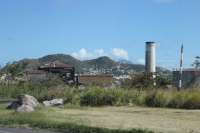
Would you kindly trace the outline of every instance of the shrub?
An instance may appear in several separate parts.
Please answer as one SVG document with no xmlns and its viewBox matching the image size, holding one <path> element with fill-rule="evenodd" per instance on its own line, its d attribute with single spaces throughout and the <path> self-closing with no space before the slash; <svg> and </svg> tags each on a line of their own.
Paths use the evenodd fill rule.
<svg viewBox="0 0 200 133">
<path fill-rule="evenodd" d="M 116 100 L 116 96 L 115 98 L 111 90 L 102 89 L 98 87 L 94 87 L 96 88 L 91 88 L 89 89 L 84 93 L 83 94 L 81 97 L 81 102 L 80 100 L 81 105 L 84 105 L 89 106 L 87 105 L 94 106 L 110 105 L 114 105 L 114 104 Z"/>
<path fill-rule="evenodd" d="M 196 109 L 200 109 L 200 90 L 196 89 L 184 90 L 181 91 L 171 90 L 156 89 L 152 90 L 131 90 L 119 88 L 110 89 L 93 86 L 89 86 L 84 90 L 80 90 L 76 88 L 63 86 L 64 85 L 58 86 L 53 86 L 49 87 L 42 84 L 21 83 L 23 84 L 11 85 L 0 85 L 0 98 L 16 98 L 20 94 L 27 94 L 31 95 L 35 97 L 40 101 L 46 100 L 50 100 L 54 98 L 63 98 L 66 104 L 80 105 L 85 106 L 104 106 L 108 105 L 112 106 L 137 105 L 155 107 L 165 107 L 173 108 Z"/>
<path fill-rule="evenodd" d="M 171 100 L 169 101 L 168 106 L 168 107 L 175 108 L 182 108 L 185 101 L 185 97 L 183 93 L 181 92 L 173 92 L 175 93 L 171 95 L 173 95 Z"/>
</svg>

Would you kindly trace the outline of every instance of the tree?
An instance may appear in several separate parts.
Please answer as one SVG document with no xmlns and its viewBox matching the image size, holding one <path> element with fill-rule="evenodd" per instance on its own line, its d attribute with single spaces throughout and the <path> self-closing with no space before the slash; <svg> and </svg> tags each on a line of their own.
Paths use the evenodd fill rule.
<svg viewBox="0 0 200 133">
<path fill-rule="evenodd" d="M 195 60 L 192 65 L 194 67 L 197 69 L 200 69 L 200 56 L 197 56 L 196 55 Z"/>
</svg>

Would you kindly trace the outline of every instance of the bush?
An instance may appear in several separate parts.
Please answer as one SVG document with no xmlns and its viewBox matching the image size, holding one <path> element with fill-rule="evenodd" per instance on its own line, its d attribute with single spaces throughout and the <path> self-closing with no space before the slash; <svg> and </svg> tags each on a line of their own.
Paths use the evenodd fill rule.
<svg viewBox="0 0 200 133">
<path fill-rule="evenodd" d="M 152 90 L 131 90 L 119 88 L 110 89 L 92 86 L 91 86 L 84 90 L 80 90 L 77 88 L 62 86 L 64 85 L 58 86 L 53 86 L 49 87 L 42 84 L 38 84 L 22 83 L 23 84 L 11 85 L 0 85 L 0 98 L 16 98 L 20 94 L 27 94 L 31 95 L 35 97 L 40 101 L 46 100 L 50 100 L 56 98 L 63 98 L 66 104 L 80 105 L 85 106 L 119 106 L 136 105 L 154 107 L 165 107 L 174 108 L 195 109 L 200 109 L 200 90 L 196 89 L 184 90 L 181 91 L 171 90 L 156 89 Z"/>
<path fill-rule="evenodd" d="M 200 90 L 194 89 L 190 90 L 183 90 L 179 92 L 174 93 L 172 98 L 168 106 L 168 107 L 177 108 L 192 109 L 200 109 Z"/>
<path fill-rule="evenodd" d="M 116 101 L 116 96 L 115 98 L 112 92 L 112 90 L 108 90 L 97 87 L 89 89 L 86 92 L 85 91 L 81 97 L 81 102 L 80 100 L 81 105 L 84 105 L 89 106 L 87 105 L 94 106 L 110 105 L 114 105 L 114 104 Z"/>
<path fill-rule="evenodd" d="M 167 106 L 170 99 L 168 98 L 170 98 L 169 95 L 170 95 L 169 92 L 162 90 L 155 90 L 153 91 L 148 93 L 148 94 L 145 99 L 145 103 L 147 106 L 154 107 L 165 107 Z"/>
</svg>

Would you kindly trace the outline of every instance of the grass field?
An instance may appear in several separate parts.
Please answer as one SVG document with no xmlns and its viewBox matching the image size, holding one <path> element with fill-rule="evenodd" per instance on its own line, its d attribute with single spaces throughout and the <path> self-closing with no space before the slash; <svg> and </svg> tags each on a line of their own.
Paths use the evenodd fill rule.
<svg viewBox="0 0 200 133">
<path fill-rule="evenodd" d="M 87 126 L 92 127 L 96 127 L 112 129 L 119 129 L 123 130 L 136 129 L 134 128 L 141 129 L 147 129 L 151 131 L 169 133 L 200 133 L 200 110 L 189 110 L 167 109 L 154 108 L 132 107 L 100 107 L 96 108 L 86 107 L 66 107 L 62 109 L 60 108 L 42 108 L 33 113 L 29 114 L 22 115 L 13 113 L 13 111 L 8 111 L 1 107 L 0 110 L 0 119 L 0 123 L 4 123 L 11 121 L 10 125 L 11 124 L 15 124 L 15 118 L 18 119 L 22 124 L 23 122 L 22 118 L 29 121 L 44 120 L 49 122 L 60 123 L 70 123 L 74 124 Z"/>
</svg>

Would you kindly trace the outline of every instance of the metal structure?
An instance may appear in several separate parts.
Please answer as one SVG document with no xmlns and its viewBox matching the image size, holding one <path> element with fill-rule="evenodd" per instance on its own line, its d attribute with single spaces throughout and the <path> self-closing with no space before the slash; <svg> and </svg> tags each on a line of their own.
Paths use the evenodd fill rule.
<svg viewBox="0 0 200 133">
<path fill-rule="evenodd" d="M 182 44 L 181 49 L 180 65 L 179 78 L 179 83 L 178 87 L 179 91 L 182 87 L 182 82 L 183 68 L 183 61 L 184 55 L 183 51 L 184 53 L 184 48 Z"/>
<path fill-rule="evenodd" d="M 153 81 L 153 85 L 156 86 L 156 79 L 155 81 L 156 77 L 156 43 L 154 42 L 146 42 L 146 54 L 145 67 L 146 75 Z"/>
<path fill-rule="evenodd" d="M 146 59 L 145 68 L 147 73 L 156 73 L 156 43 L 154 42 L 146 42 Z"/>
<path fill-rule="evenodd" d="M 186 88 L 192 86 L 196 86 L 194 87 L 198 86 L 199 88 L 200 82 L 200 70 L 198 69 L 191 68 L 189 69 L 184 69 L 182 70 L 181 79 L 181 88 Z M 173 73 L 173 83 L 175 87 L 179 88 L 180 86 L 180 70 L 174 70 Z"/>
<path fill-rule="evenodd" d="M 54 63 L 47 64 L 43 66 L 41 66 L 37 69 L 39 70 L 46 71 L 48 73 L 52 73 L 57 74 L 64 79 L 65 82 L 67 83 L 73 81 L 71 82 L 75 83 L 75 68 L 73 66 L 61 63 L 56 62 L 52 62 Z"/>
</svg>

